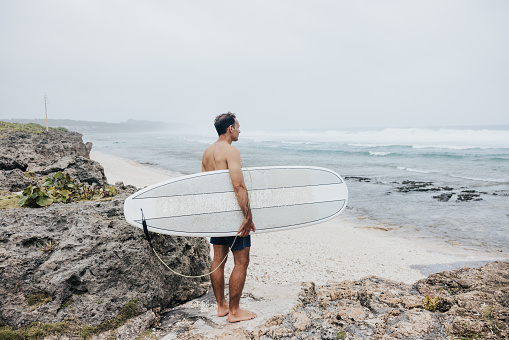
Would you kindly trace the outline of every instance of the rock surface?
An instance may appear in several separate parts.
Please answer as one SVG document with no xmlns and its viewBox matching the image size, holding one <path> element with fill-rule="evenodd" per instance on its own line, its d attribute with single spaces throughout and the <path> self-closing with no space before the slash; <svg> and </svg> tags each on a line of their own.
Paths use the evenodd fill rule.
<svg viewBox="0 0 509 340">
<path fill-rule="evenodd" d="M 119 195 L 108 201 L 83 201 L 69 204 L 55 203 L 48 207 L 35 209 L 25 208 L 0 210 L 0 324 L 16 327 L 26 326 L 34 322 L 53 323 L 71 319 L 79 324 L 96 326 L 117 316 L 124 306 L 135 299 L 140 316 L 117 332 L 119 338 L 129 338 L 140 330 L 149 326 L 157 318 L 151 310 L 158 310 L 180 304 L 204 294 L 209 288 L 208 276 L 198 280 L 175 276 L 163 266 L 149 247 L 142 230 L 128 225 L 123 216 L 123 203 L 127 196 L 137 190 L 134 186 L 125 187 L 122 183 L 116 183 Z M 83 143 L 79 133 L 51 130 L 47 133 L 35 134 L 20 132 L 1 132 L 0 137 L 0 189 L 10 191 L 20 191 L 44 176 L 50 176 L 58 171 L 67 172 L 78 181 L 101 186 L 107 183 L 102 166 L 88 158 L 92 145 Z M 206 239 L 177 237 L 156 234 L 152 234 L 153 243 L 163 260 L 174 270 L 189 275 L 197 275 L 208 271 L 210 267 L 210 247 Z"/>
<path fill-rule="evenodd" d="M 179 339 L 338 339 L 448 339 L 452 338 L 477 339 L 507 339 L 509 335 L 509 262 L 494 262 L 479 268 L 465 268 L 458 270 L 433 274 L 415 284 L 409 285 L 375 277 L 369 277 L 356 281 L 346 281 L 317 286 L 311 282 L 303 283 L 295 305 L 290 311 L 266 319 L 258 320 L 258 327 L 252 327 L 256 319 L 245 323 L 229 324 L 225 321 L 221 323 L 214 314 L 214 306 L 207 307 L 211 302 L 202 298 L 174 309 L 162 316 L 163 321 L 158 332 L 162 340 Z M 244 297 L 247 301 L 255 295 L 262 304 L 271 304 L 257 288 L 248 289 Z M 265 307 L 251 303 L 250 307 L 256 312 Z M 208 310 L 208 316 L 203 313 Z"/>
<path fill-rule="evenodd" d="M 90 159 L 91 143 L 83 144 L 82 135 L 75 132 L 70 132 L 50 130 L 49 132 L 35 134 L 13 131 L 0 133 L 0 190 L 11 191 L 20 191 L 30 184 L 36 184 L 38 180 L 52 175 L 59 171 L 67 172 L 78 181 L 87 183 L 91 185 L 95 183 L 101 186 L 108 184 L 101 164 Z"/>
<path fill-rule="evenodd" d="M 0 257 L 0 322 L 17 327 L 36 321 L 53 323 L 74 315 L 84 324 L 96 325 L 115 317 L 123 306 L 131 300 L 138 299 L 146 309 L 176 305 L 204 294 L 208 288 L 208 277 L 201 280 L 186 279 L 172 274 L 162 265 L 151 251 L 141 229 L 134 228 L 126 223 L 123 216 L 123 200 L 136 189 L 132 187 L 108 202 L 81 202 L 69 204 L 54 204 L 46 208 L 34 209 L 15 209 L 1 212 Z M 210 266 L 209 246 L 206 239 L 174 237 L 152 234 L 154 245 L 169 266 L 179 272 L 194 275 L 206 272 Z M 28 304 L 30 295 L 41 295 L 46 297 L 48 301 L 37 308 Z"/>
</svg>

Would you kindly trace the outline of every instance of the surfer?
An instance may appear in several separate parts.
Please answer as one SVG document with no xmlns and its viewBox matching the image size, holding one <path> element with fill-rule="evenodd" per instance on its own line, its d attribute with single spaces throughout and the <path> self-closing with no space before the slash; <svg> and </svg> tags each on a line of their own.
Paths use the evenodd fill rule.
<svg viewBox="0 0 509 340">
<path fill-rule="evenodd" d="M 212 265 L 212 270 L 220 266 L 217 270 L 210 275 L 213 289 L 218 305 L 218 316 L 227 316 L 230 323 L 252 319 L 256 317 L 255 313 L 247 310 L 241 309 L 239 305 L 246 277 L 249 260 L 249 255 L 251 243 L 250 232 L 255 230 L 249 203 L 249 198 L 242 171 L 240 151 L 231 144 L 239 139 L 240 125 L 234 113 L 229 112 L 215 117 L 214 125 L 219 136 L 217 141 L 205 150 L 202 159 L 202 171 L 229 170 L 233 186 L 238 203 L 245 217 L 237 237 L 212 237 L 210 241 L 213 245 L 214 253 Z M 227 255 L 233 243 L 232 251 L 234 258 L 234 266 L 229 281 L 230 302 L 226 301 L 224 292 L 225 284 L 224 272 L 225 262 L 221 263 Z"/>
</svg>

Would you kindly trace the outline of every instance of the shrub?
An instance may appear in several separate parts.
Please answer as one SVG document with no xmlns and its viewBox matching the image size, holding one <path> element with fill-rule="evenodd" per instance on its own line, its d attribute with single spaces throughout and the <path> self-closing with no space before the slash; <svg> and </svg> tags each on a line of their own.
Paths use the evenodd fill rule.
<svg viewBox="0 0 509 340">
<path fill-rule="evenodd" d="M 41 184 L 36 186 L 31 185 L 23 190 L 19 204 L 20 206 L 29 207 L 41 207 L 48 206 L 56 202 L 71 203 L 69 202 L 84 200 L 99 200 L 108 197 L 114 197 L 117 193 L 114 186 L 107 186 L 103 188 L 94 188 L 88 185 L 81 183 L 77 185 L 67 172 L 65 174 L 60 171 L 55 174 L 52 178 L 44 178 Z"/>
</svg>

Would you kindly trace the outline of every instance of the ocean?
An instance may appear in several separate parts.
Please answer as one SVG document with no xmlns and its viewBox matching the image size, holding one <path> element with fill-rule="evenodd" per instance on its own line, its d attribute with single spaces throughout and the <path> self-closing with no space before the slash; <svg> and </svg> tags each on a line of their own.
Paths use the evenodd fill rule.
<svg viewBox="0 0 509 340">
<path fill-rule="evenodd" d="M 466 128 L 400 128 L 330 131 L 243 131 L 235 145 L 241 152 L 243 167 L 282 165 L 304 165 L 330 168 L 344 177 L 349 188 L 349 202 L 345 215 L 356 219 L 360 226 L 373 226 L 399 236 L 423 242 L 429 242 L 439 247 L 449 245 L 507 255 L 509 251 L 509 127 L 470 127 Z M 123 134 L 89 133 L 84 135 L 84 141 L 94 143 L 93 150 L 134 160 L 146 165 L 186 174 L 200 172 L 202 151 L 218 138 L 212 130 L 209 134 L 155 133 Z"/>
</svg>

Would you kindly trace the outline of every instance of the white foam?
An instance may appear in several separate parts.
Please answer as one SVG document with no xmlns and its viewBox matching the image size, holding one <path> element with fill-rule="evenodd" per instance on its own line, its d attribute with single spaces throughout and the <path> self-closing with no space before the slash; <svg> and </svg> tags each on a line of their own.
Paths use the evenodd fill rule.
<svg viewBox="0 0 509 340">
<path fill-rule="evenodd" d="M 243 134 L 244 137 L 261 139 L 274 141 L 297 142 L 336 142 L 345 143 L 352 146 L 359 146 L 372 147 L 381 146 L 404 145 L 419 148 L 425 147 L 467 149 L 468 148 L 509 148 L 509 130 L 468 129 L 464 129 L 444 128 L 440 129 L 422 128 L 387 128 L 378 130 L 338 130 L 322 132 L 298 131 L 269 131 L 247 132 Z"/>
<path fill-rule="evenodd" d="M 426 174 L 435 173 L 439 173 L 442 171 L 438 170 L 429 170 L 419 169 L 404 167 L 398 166 L 397 169 L 399 170 L 403 170 L 411 172 L 421 173 Z"/>
<path fill-rule="evenodd" d="M 471 146 L 463 145 L 465 146 L 459 145 L 412 145 L 412 148 L 417 149 L 424 149 L 428 148 L 441 149 L 464 150 L 471 149 L 489 149 L 490 147 Z"/>
<path fill-rule="evenodd" d="M 373 156 L 385 156 L 391 154 L 390 152 L 379 152 L 369 151 L 369 154 Z"/>
</svg>

